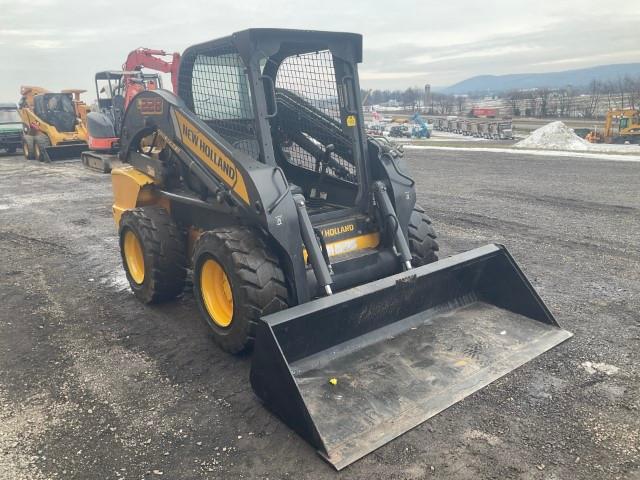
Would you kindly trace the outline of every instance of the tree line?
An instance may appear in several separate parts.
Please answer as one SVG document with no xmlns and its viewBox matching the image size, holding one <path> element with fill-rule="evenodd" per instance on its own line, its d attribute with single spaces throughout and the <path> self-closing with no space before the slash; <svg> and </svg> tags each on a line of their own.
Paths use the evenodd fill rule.
<svg viewBox="0 0 640 480">
<path fill-rule="evenodd" d="M 551 117 L 567 117 L 592 119 L 602 117 L 609 109 L 635 108 L 640 110 L 640 76 L 634 77 L 625 76 L 611 81 L 602 81 L 594 80 L 584 87 L 542 88 L 508 91 L 495 95 L 496 104 L 500 105 L 500 115 L 522 116 L 546 118 Z M 426 103 L 424 89 L 417 87 L 411 87 L 404 90 L 375 90 L 361 91 L 365 106 L 381 105 L 394 102 L 403 109 L 415 111 L 420 110 L 428 114 L 443 115 L 462 115 L 468 113 L 473 106 L 487 96 L 483 94 L 455 95 L 436 92 L 432 92 Z"/>
<path fill-rule="evenodd" d="M 634 109 L 640 108 L 640 76 L 635 78 L 627 76 L 611 81 L 603 81 L 593 80 L 586 87 L 576 88 L 569 86 L 557 89 L 542 88 L 524 91 L 508 91 L 504 96 L 512 116 L 551 117 L 577 117 L 591 119 L 603 116 L 608 110 L 629 108 Z"/>
</svg>

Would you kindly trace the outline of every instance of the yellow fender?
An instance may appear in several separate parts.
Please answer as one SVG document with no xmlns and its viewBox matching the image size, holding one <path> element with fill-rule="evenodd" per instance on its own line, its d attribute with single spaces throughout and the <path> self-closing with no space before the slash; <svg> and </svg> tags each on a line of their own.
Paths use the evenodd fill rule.
<svg viewBox="0 0 640 480">
<path fill-rule="evenodd" d="M 154 191 L 154 186 L 156 182 L 153 178 L 134 168 L 130 165 L 112 170 L 112 188 L 114 196 L 114 202 L 112 207 L 113 215 L 117 229 L 123 212 L 140 206 L 158 204 L 169 210 L 170 205 L 168 200 L 157 195 Z"/>
</svg>

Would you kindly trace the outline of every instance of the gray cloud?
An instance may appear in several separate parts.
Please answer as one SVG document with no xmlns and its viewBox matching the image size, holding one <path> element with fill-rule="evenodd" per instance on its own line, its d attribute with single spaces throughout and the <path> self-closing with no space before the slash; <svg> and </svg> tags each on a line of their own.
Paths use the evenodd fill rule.
<svg viewBox="0 0 640 480">
<path fill-rule="evenodd" d="M 249 27 L 277 27 L 353 31 L 364 34 L 365 53 L 361 73 L 363 87 L 399 88 L 426 83 L 449 85 L 473 75 L 553 71 L 610 63 L 639 62 L 638 27 L 640 20 L 640 2 L 627 2 L 623 13 L 603 13 L 602 3 L 592 0 L 571 0 L 553 3 L 512 0 L 439 2 L 409 1 L 386 2 L 329 0 L 322 2 L 276 0 L 267 2 L 253 1 L 238 2 L 195 0 L 156 0 L 152 2 L 85 0 L 31 0 L 27 2 L 0 0 L 0 101 L 17 100 L 20 84 L 40 85 L 51 89 L 82 88 L 89 90 L 88 101 L 93 97 L 93 74 L 99 70 L 119 68 L 129 51 L 140 46 L 181 51 L 189 45 L 221 36 Z"/>
</svg>

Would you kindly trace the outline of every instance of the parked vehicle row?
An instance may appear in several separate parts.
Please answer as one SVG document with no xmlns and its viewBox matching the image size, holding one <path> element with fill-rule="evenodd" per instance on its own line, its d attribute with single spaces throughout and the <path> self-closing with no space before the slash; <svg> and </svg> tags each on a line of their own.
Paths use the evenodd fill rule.
<svg viewBox="0 0 640 480">
<path fill-rule="evenodd" d="M 485 119 L 475 119 L 456 117 L 437 117 L 432 119 L 434 130 L 455 133 L 467 136 L 471 136 L 480 138 L 500 140 L 510 140 L 514 138 L 513 133 L 512 120 L 500 120 L 488 121 Z"/>
</svg>

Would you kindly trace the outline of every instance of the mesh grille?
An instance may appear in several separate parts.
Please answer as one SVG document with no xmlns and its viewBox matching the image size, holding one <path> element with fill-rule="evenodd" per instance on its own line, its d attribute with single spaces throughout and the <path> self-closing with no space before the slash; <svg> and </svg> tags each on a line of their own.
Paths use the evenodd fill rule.
<svg viewBox="0 0 640 480">
<path fill-rule="evenodd" d="M 278 104 L 278 125 L 284 138 L 277 142 L 288 161 L 297 166 L 316 171 L 321 167 L 316 158 L 326 155 L 326 145 L 334 144 L 335 151 L 329 154 L 330 158 L 326 173 L 354 183 L 357 175 L 353 159 L 352 140 L 343 133 L 341 122 L 340 101 L 340 90 L 337 85 L 333 58 L 329 50 L 287 57 L 280 65 L 276 79 L 276 96 Z"/>
<path fill-rule="evenodd" d="M 237 53 L 224 53 L 216 56 L 198 55 L 195 59 L 192 76 L 192 95 L 195 113 L 213 129 L 234 147 L 256 158 L 260 152 L 255 128 L 254 113 L 252 107 L 251 92 L 243 61 Z"/>
</svg>

